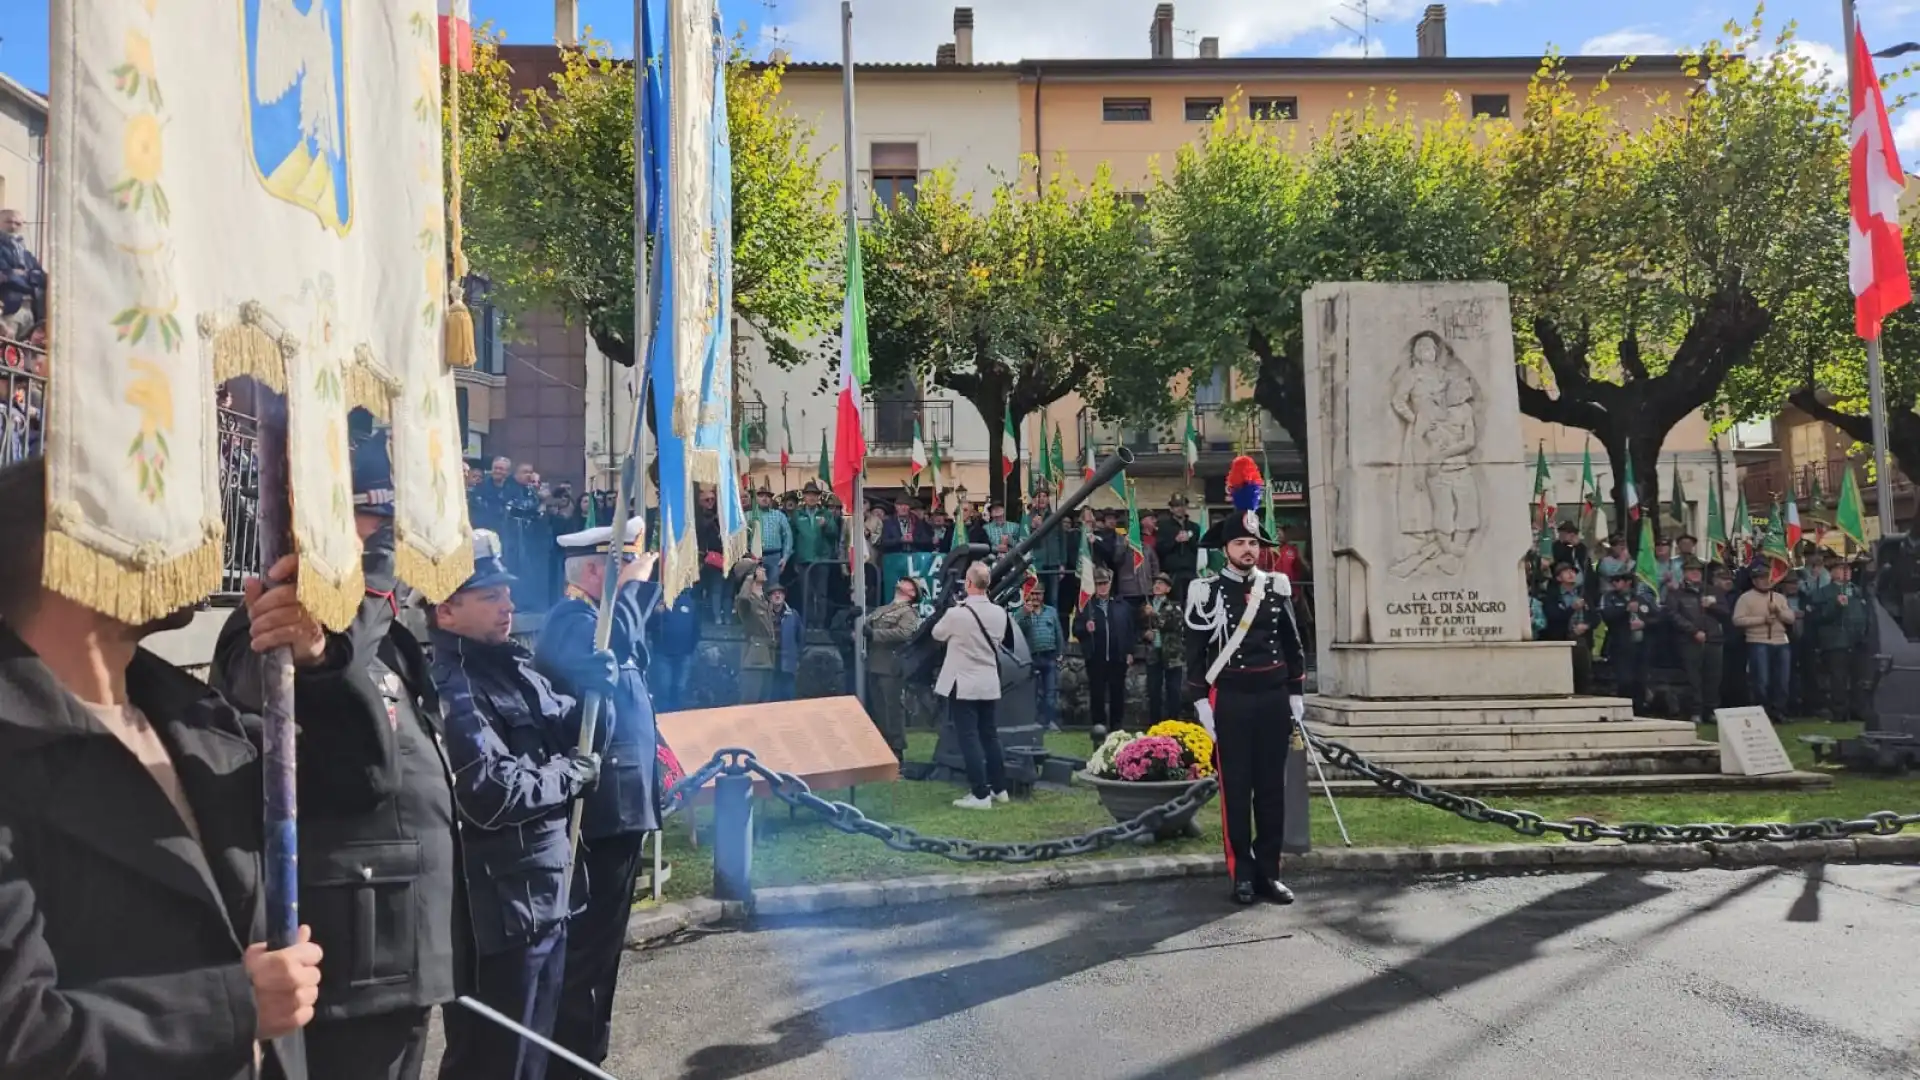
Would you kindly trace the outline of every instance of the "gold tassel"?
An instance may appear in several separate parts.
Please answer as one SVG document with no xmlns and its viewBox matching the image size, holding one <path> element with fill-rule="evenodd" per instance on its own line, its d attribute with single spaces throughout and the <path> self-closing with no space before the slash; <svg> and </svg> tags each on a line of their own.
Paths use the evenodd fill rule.
<svg viewBox="0 0 1920 1080">
<path fill-rule="evenodd" d="M 356 358 L 345 366 L 343 381 L 348 408 L 361 407 L 367 409 L 379 423 L 390 423 L 391 400 L 401 392 L 398 382 L 385 374 L 372 361 L 370 349 L 362 345 L 356 352 Z"/>
<path fill-rule="evenodd" d="M 449 78 L 448 107 L 450 131 L 450 155 L 449 230 L 452 264 L 452 279 L 449 284 L 449 303 L 444 323 L 445 362 L 449 368 L 473 368 L 477 359 L 472 315 L 464 302 L 464 282 L 468 272 L 463 242 L 462 201 L 463 189 L 460 117 L 460 72 L 458 63 L 448 64 Z"/>
<path fill-rule="evenodd" d="M 277 339 L 263 327 L 243 316 L 241 320 L 215 331 L 210 337 L 215 380 L 222 383 L 238 377 L 251 377 L 276 393 L 285 394 L 287 385 L 285 356 Z"/>
<path fill-rule="evenodd" d="M 667 561 L 669 573 L 662 581 L 664 604 L 671 606 L 681 592 L 697 584 L 702 569 L 701 556 L 693 529 L 689 526 L 684 536 L 674 544 Z"/>
<path fill-rule="evenodd" d="M 178 557 L 144 564 L 95 550 L 76 537 L 50 528 L 45 537 L 42 582 L 47 588 L 87 608 L 132 627 L 142 625 L 197 605 L 220 586 L 224 549 L 223 537 L 217 532 L 198 546 Z"/>
<path fill-rule="evenodd" d="M 470 545 L 463 543 L 453 551 L 436 559 L 407 541 L 395 545 L 396 575 L 434 603 L 442 602 L 458 590 L 473 573 L 473 559 Z"/>
</svg>

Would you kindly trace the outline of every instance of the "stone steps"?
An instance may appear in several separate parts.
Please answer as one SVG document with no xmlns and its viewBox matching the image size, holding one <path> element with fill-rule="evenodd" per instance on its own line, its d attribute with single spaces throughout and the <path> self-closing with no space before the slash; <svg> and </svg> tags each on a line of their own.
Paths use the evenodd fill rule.
<svg viewBox="0 0 1920 1080">
<path fill-rule="evenodd" d="M 1362 753 L 1372 762 L 1422 780 L 1634 774 L 1717 773 L 1719 768 L 1718 744 L 1696 741 L 1675 745 L 1641 745 L 1608 747 L 1496 750 L 1385 750 Z M 1343 771 L 1329 768 L 1329 777 L 1350 775 Z"/>
<path fill-rule="evenodd" d="M 1358 726 L 1310 725 L 1317 735 L 1340 742 L 1366 756 L 1387 752 L 1442 752 L 1566 750 L 1688 745 L 1697 741 L 1697 730 L 1692 723 L 1637 718 L 1625 721 L 1510 724 L 1474 724 L 1435 726 Z"/>
<path fill-rule="evenodd" d="M 1554 724 L 1635 721 L 1631 702 L 1622 698 L 1568 696 L 1551 698 L 1470 698 L 1408 701 L 1392 699 L 1364 699 L 1314 695 L 1307 699 L 1309 720 L 1318 728 L 1324 726 L 1344 730 L 1374 727 L 1408 727 L 1428 725 L 1452 728 L 1461 726 Z"/>
</svg>

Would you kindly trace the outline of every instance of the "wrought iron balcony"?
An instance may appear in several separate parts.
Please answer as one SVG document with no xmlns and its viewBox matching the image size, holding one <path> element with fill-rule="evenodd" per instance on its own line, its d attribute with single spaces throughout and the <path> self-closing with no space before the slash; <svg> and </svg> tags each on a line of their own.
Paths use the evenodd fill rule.
<svg viewBox="0 0 1920 1080">
<path fill-rule="evenodd" d="M 1105 420 L 1086 407 L 1079 413 L 1080 460 L 1084 460 L 1089 444 L 1098 460 L 1120 446 L 1130 450 L 1142 469 L 1184 461 L 1185 418 L 1145 425 L 1134 422 Z M 1235 452 L 1262 448 L 1275 453 L 1288 453 L 1295 447 L 1291 435 L 1268 414 L 1261 410 L 1258 422 L 1226 416 L 1224 404 L 1200 404 L 1193 413 L 1202 467 L 1223 466 Z"/>
<path fill-rule="evenodd" d="M 915 422 L 919 422 L 923 441 L 930 450 L 936 443 L 943 448 L 943 456 L 951 457 L 954 435 L 954 403 L 950 400 L 924 399 L 908 396 L 890 396 L 871 399 L 863 413 L 863 432 L 870 454 L 883 457 L 905 456 L 911 452 Z"/>
</svg>

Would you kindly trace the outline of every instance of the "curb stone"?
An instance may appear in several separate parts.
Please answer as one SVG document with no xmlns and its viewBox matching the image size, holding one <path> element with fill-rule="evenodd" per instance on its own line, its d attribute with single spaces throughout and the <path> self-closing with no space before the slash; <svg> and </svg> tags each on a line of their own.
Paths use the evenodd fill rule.
<svg viewBox="0 0 1920 1080">
<path fill-rule="evenodd" d="M 698 898 L 692 900 L 668 903 L 655 907 L 638 910 L 630 915 L 627 933 L 628 947 L 639 946 L 690 929 L 743 918 L 747 913 L 747 905 L 739 902 L 724 902 L 709 898 Z"/>
<path fill-rule="evenodd" d="M 1920 861 L 1920 834 L 1882 837 L 1732 844 L 1627 845 L 1618 843 L 1449 846 L 1422 848 L 1325 849 L 1287 859 L 1288 872 L 1429 872 L 1480 869 L 1539 869 L 1638 866 L 1679 869 L 1719 866 L 1730 868 L 1810 862 Z M 757 916 L 782 916 L 973 897 L 1026 894 L 1092 886 L 1225 874 L 1223 855 L 1187 854 L 1106 860 L 974 875 L 944 874 L 880 881 L 756 889 L 751 912 Z M 713 920 L 744 914 L 744 905 L 702 901 L 668 907 L 713 906 Z M 668 909 L 636 915 L 629 929 L 630 940 L 639 941 L 642 920 L 663 920 Z M 677 932 L 685 923 L 675 923 L 662 934 Z"/>
</svg>

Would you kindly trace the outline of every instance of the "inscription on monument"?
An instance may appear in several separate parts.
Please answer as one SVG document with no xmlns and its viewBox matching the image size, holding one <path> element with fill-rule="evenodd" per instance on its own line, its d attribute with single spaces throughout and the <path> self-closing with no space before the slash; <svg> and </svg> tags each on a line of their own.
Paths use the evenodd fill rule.
<svg viewBox="0 0 1920 1080">
<path fill-rule="evenodd" d="M 1513 633 L 1508 621 L 1510 605 L 1506 600 L 1488 597 L 1474 589 L 1414 589 L 1400 599 L 1389 599 L 1385 605 L 1386 619 L 1382 641 L 1460 641 L 1478 639 L 1498 639 Z"/>
</svg>

